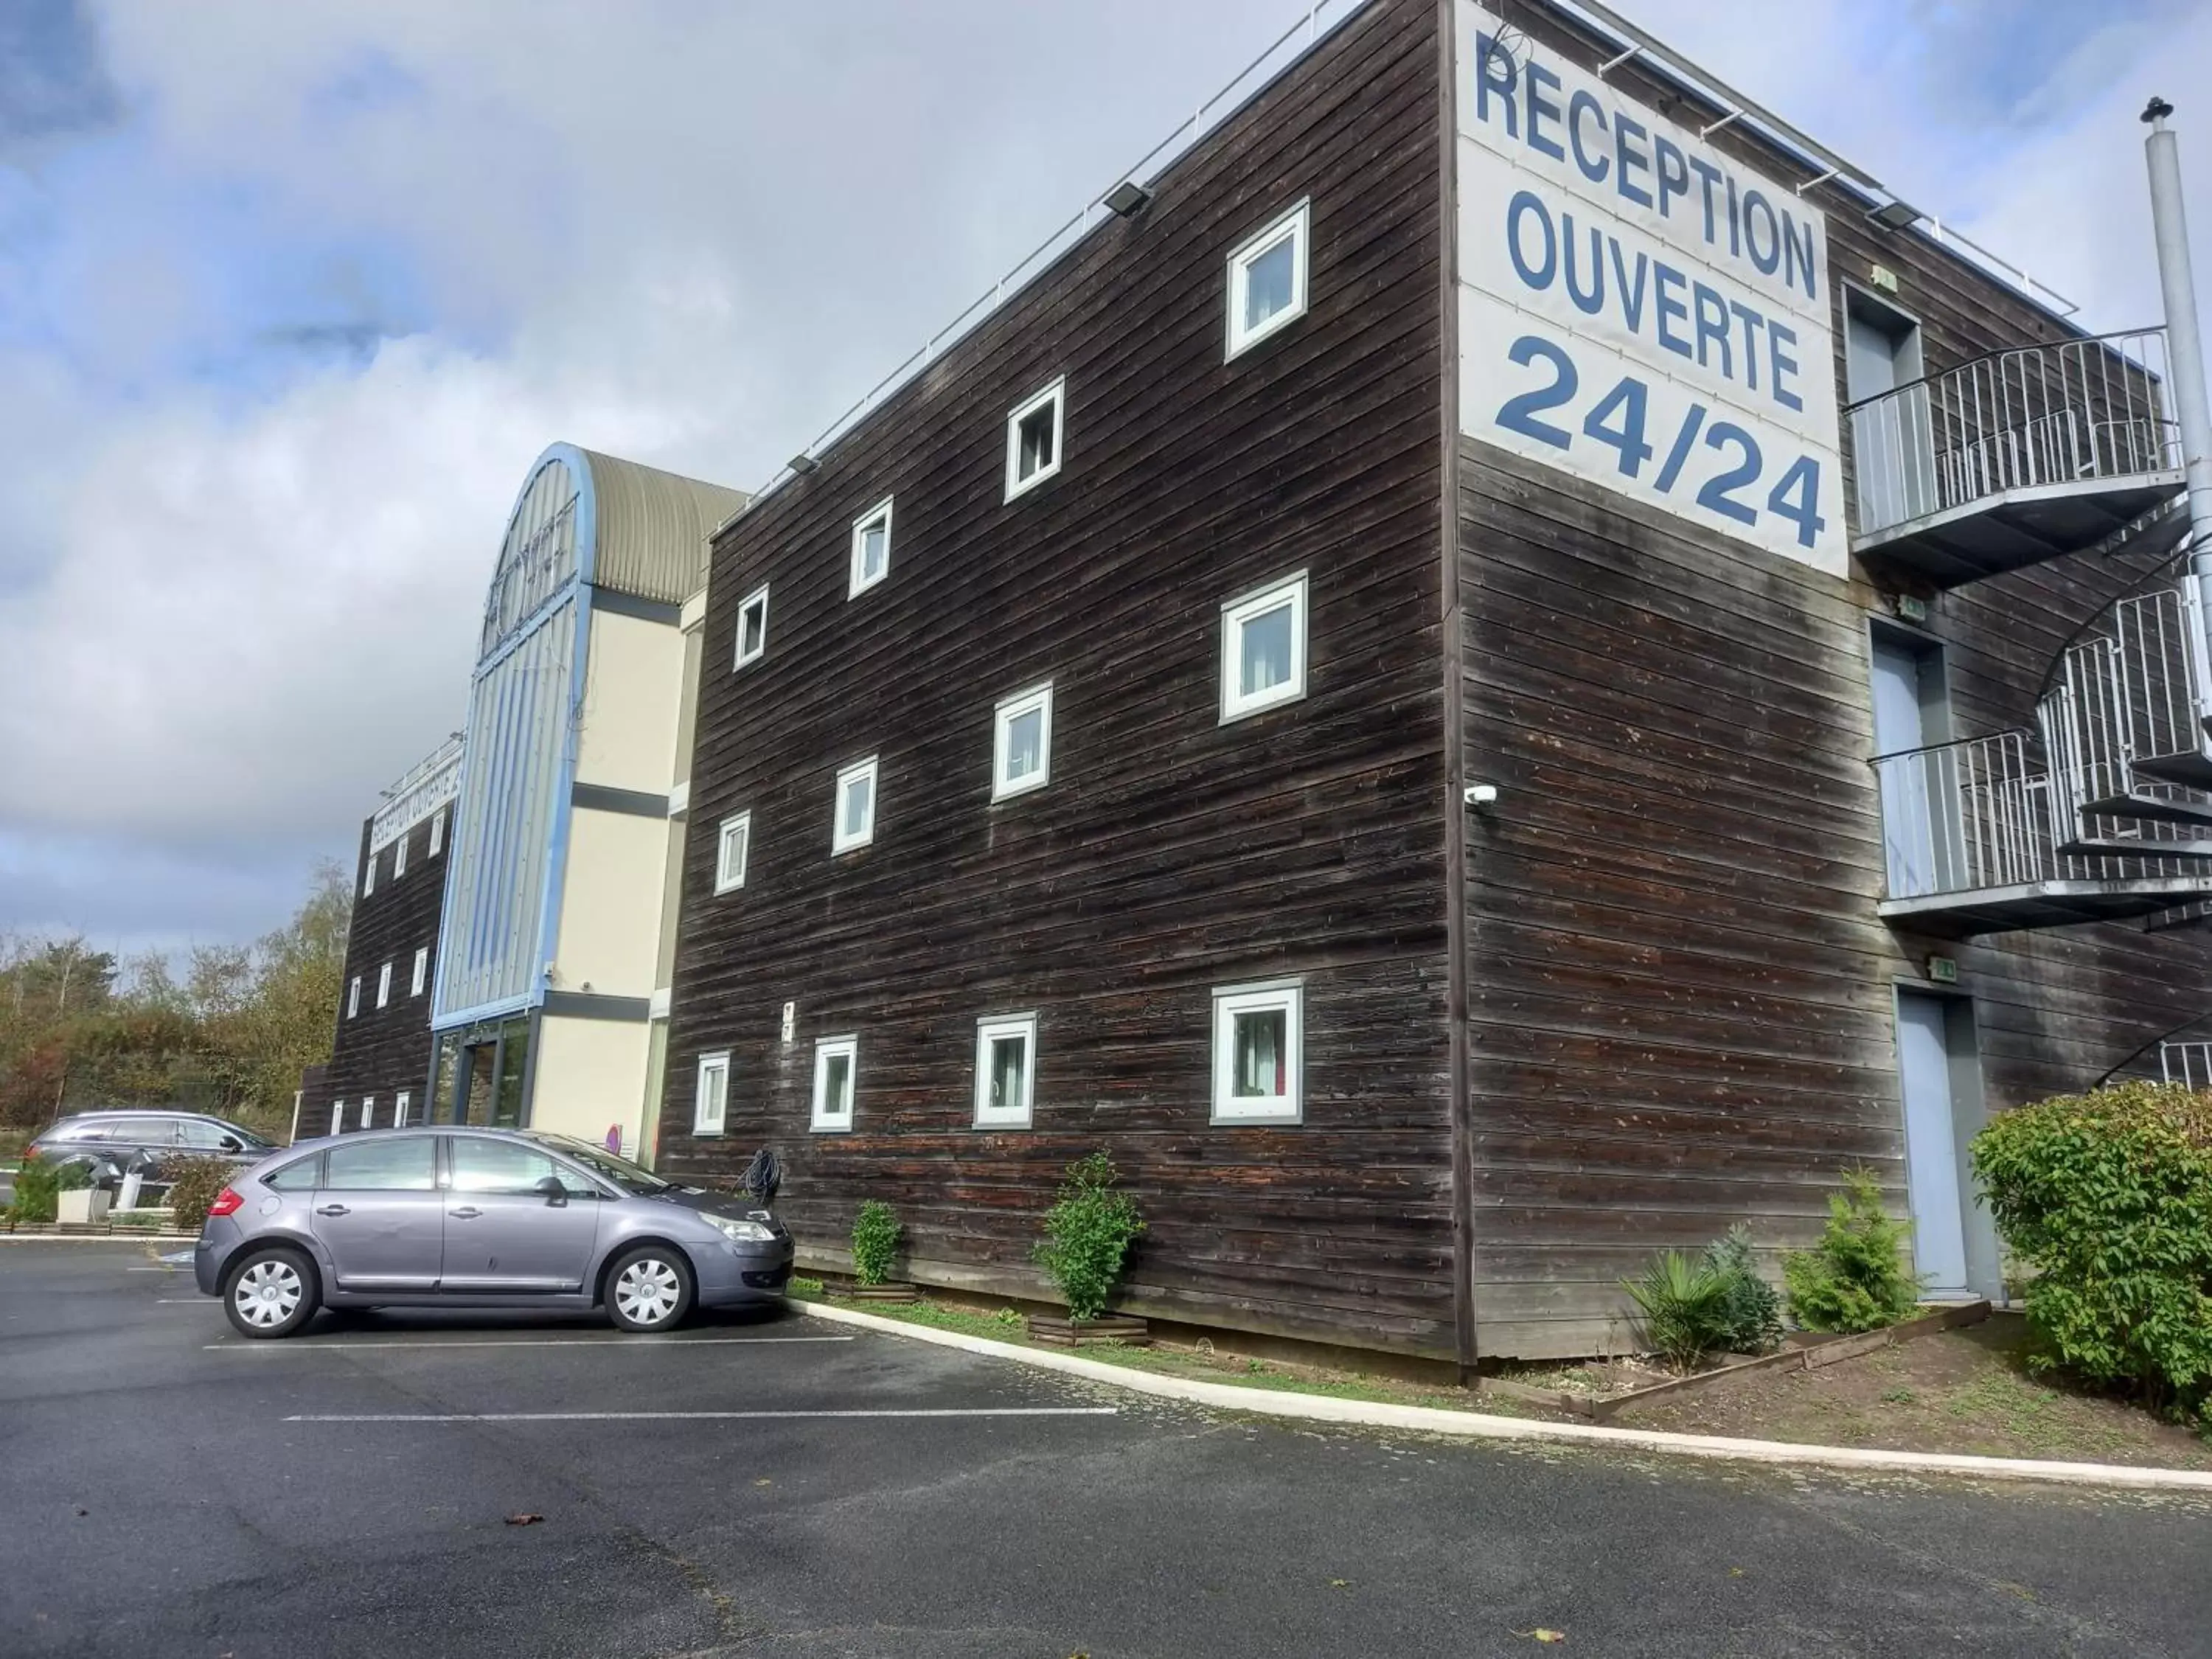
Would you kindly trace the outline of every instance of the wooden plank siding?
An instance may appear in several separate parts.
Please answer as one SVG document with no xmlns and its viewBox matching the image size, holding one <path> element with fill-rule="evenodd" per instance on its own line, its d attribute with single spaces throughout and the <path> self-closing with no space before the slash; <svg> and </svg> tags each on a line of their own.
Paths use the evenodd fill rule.
<svg viewBox="0 0 2212 1659">
<path fill-rule="evenodd" d="M 332 1102 L 346 1102 L 345 1129 L 359 1127 L 360 1103 L 364 1094 L 375 1097 L 375 1127 L 390 1127 L 397 1092 L 411 1093 L 413 1121 L 422 1121 L 431 1050 L 430 1017 L 450 830 L 434 858 L 428 850 L 432 817 L 425 817 L 406 830 L 404 872 L 394 877 L 398 842 L 379 848 L 374 890 L 364 896 L 372 820 L 363 822 L 331 1060 L 302 1099 L 299 1128 L 302 1137 L 329 1133 Z M 428 973 L 421 995 L 410 995 L 414 957 L 418 948 L 429 950 Z M 379 971 L 386 962 L 393 967 L 390 1002 L 380 1010 L 375 1005 Z M 357 975 L 362 985 L 358 1013 L 347 1018 L 346 988 Z M 432 817 L 445 817 L 453 808 L 441 805 Z"/>
<path fill-rule="evenodd" d="M 1696 1247 L 1743 1218 L 1771 1249 L 1809 1240 L 1839 1169 L 1873 1166 L 1904 1212 L 1903 1124 L 1893 1027 L 1894 987 L 1918 981 L 1930 952 L 1954 956 L 1977 1011 L 1989 1109 L 2086 1086 L 2154 1035 L 2209 1010 L 2212 940 L 2117 924 L 1945 942 L 1887 927 L 1875 915 L 1884 879 L 1869 691 L 1869 627 L 1898 584 L 1857 564 L 1843 581 L 1719 538 L 1559 473 L 1469 441 L 1458 456 L 1457 526 L 1467 775 L 1502 786 L 1497 810 L 1468 817 L 1465 882 L 1476 1308 L 1484 1355 L 1584 1354 L 1627 1344 L 1620 1280 L 1664 1247 Z M 1929 599 L 1948 658 L 1955 733 L 1965 737 L 2030 723 L 2045 670 L 2069 634 L 2142 574 L 2133 562 L 2072 557 Z M 1830 190 L 1813 195 L 1828 210 L 1839 387 L 1843 383 L 1842 278 L 1864 283 L 1877 262 L 1898 276 L 1894 302 L 1919 319 L 1930 374 L 1999 346 L 2063 338 L 2058 321 L 1918 234 L 1882 232 Z M 1539 4 L 1507 7 L 1516 27 L 1586 65 L 1613 56 Z M 1630 64 L 1614 82 L 1696 130 L 1717 117 Z M 1808 171 L 1735 127 L 1711 141 L 1787 181 Z"/>
<path fill-rule="evenodd" d="M 1176 163 L 1138 218 L 1108 222 L 794 479 L 742 515 L 714 545 L 659 1165 L 672 1174 L 729 1177 L 764 1143 L 786 1161 L 782 1213 L 809 1249 L 837 1252 L 864 1198 L 887 1200 L 905 1224 L 915 1278 L 1024 1296 L 1042 1290 L 1029 1253 L 1065 1164 L 1102 1146 L 1121 1164 L 1147 1218 L 1121 1305 L 1223 1327 L 1447 1354 L 1454 1351 L 1439 545 L 1443 512 L 1439 41 L 1433 0 L 1376 0 Z M 1297 975 L 1304 978 L 1304 1121 L 1292 1127 L 1210 1126 L 1212 988 Z M 1227 726 L 1218 720 L 1220 605 L 1278 576 L 1310 574 L 1308 696 Z M 1313 204 L 1308 314 L 1224 364 L 1226 255 L 1304 198 Z M 1039 1018 L 1032 1129 L 972 1127 L 976 1019 L 1033 1009 Z M 994 701 L 1049 678 L 1055 688 L 1049 787 L 994 805 L 990 785 Z M 1001 497 L 1007 412 L 1064 374 L 1066 460 L 1059 477 L 1008 504 Z M 849 1031 L 860 1040 L 853 1133 L 809 1133 L 814 1042 Z M 872 753 L 881 757 L 874 844 L 831 859 L 833 774 Z M 848 600 L 848 526 L 886 495 L 896 501 L 889 577 Z M 726 1133 L 692 1133 L 698 1057 L 732 1053 Z M 717 825 L 738 810 L 753 813 L 745 886 L 712 895 Z M 767 657 L 732 672 L 731 643 L 740 600 L 770 583 Z"/>
</svg>

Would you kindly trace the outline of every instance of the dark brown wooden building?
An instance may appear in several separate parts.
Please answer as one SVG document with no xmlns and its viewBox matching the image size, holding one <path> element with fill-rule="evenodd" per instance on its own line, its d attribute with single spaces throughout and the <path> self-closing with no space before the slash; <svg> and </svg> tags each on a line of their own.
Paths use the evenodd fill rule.
<svg viewBox="0 0 2212 1659">
<path fill-rule="evenodd" d="M 456 735 L 387 789 L 383 805 L 363 825 L 332 1058 L 304 1082 L 297 1133 L 301 1138 L 425 1121 L 429 1107 L 424 1091 L 432 1063 L 431 1008 L 454 800 L 461 763 L 461 740 Z"/>
<path fill-rule="evenodd" d="M 1019 291 L 721 532 L 714 544 L 660 1154 L 665 1170 L 728 1176 L 763 1143 L 787 1160 L 786 1215 L 817 1260 L 836 1261 L 861 1200 L 896 1206 L 921 1281 L 1036 1297 L 1030 1249 L 1061 1168 L 1099 1146 L 1116 1158 L 1148 1218 L 1122 1302 L 1158 1317 L 1470 1361 L 1625 1346 L 1621 1275 L 1744 1220 L 1769 1250 L 1806 1242 L 1842 1169 L 1867 1164 L 1920 1222 L 1921 1269 L 1938 1295 L 1995 1289 L 1998 1264 L 1960 1150 L 1986 1113 L 2098 1078 L 2203 1009 L 2212 948 L 2172 921 L 2209 887 L 2191 825 L 2209 817 L 2198 686 L 2143 630 L 2173 608 L 2179 472 L 2155 331 L 2094 341 L 1929 230 L 1868 178 L 1650 42 L 1542 5 L 1371 0 L 1335 26 Z M 2178 709 L 2187 716 L 2161 769 L 2123 735 Z"/>
</svg>

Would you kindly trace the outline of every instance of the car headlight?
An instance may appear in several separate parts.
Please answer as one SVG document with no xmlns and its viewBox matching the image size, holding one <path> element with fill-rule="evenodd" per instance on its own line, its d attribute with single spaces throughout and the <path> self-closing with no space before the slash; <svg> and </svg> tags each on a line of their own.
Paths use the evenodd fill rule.
<svg viewBox="0 0 2212 1659">
<path fill-rule="evenodd" d="M 771 1243 L 775 1236 L 770 1226 L 757 1221 L 708 1214 L 702 1218 L 732 1241 L 742 1243 Z"/>
</svg>

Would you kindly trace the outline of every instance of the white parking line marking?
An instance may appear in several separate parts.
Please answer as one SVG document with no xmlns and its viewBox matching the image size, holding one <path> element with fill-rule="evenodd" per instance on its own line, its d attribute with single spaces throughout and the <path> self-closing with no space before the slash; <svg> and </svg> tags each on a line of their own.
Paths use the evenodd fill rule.
<svg viewBox="0 0 2212 1659">
<path fill-rule="evenodd" d="M 409 1348 L 457 1350 L 567 1346 L 598 1346 L 629 1351 L 669 1346 L 747 1346 L 853 1341 L 852 1335 L 810 1335 L 747 1338 L 634 1338 L 605 1337 L 483 1340 L 390 1340 L 356 1342 L 331 1341 L 280 1345 L 259 1341 L 234 1340 L 204 1345 L 204 1351 L 248 1351 L 297 1353 Z"/>
<path fill-rule="evenodd" d="M 568 1412 L 485 1413 L 298 1414 L 281 1419 L 290 1423 L 489 1423 L 508 1422 L 764 1420 L 833 1419 L 935 1419 L 1029 1417 L 1090 1417 L 1117 1415 L 1117 1407 L 1083 1407 L 897 1408 L 676 1412 Z"/>
</svg>

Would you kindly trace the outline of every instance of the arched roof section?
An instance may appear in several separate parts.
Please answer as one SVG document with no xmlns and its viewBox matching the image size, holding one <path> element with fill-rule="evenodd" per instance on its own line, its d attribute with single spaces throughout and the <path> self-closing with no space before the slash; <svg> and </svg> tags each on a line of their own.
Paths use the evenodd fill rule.
<svg viewBox="0 0 2212 1659">
<path fill-rule="evenodd" d="M 679 605 L 706 585 L 708 535 L 746 503 L 744 493 L 560 442 L 545 450 L 531 469 L 510 515 L 486 599 L 478 659 L 485 662 L 577 580 L 639 599 Z"/>
</svg>

